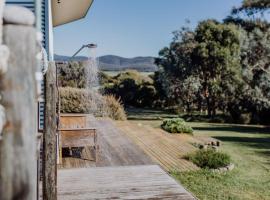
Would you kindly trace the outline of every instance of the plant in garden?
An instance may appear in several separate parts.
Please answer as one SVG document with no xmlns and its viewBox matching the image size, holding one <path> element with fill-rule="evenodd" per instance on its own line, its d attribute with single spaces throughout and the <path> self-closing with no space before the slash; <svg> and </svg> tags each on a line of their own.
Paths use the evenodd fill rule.
<svg viewBox="0 0 270 200">
<path fill-rule="evenodd" d="M 107 96 L 103 96 L 96 92 L 91 90 L 74 88 L 68 87 L 63 88 L 59 88 L 60 96 L 60 108 L 62 113 L 83 113 L 92 114 L 96 116 L 101 117 L 99 116 L 109 117 L 116 120 L 126 120 L 126 115 L 124 109 L 120 101 L 111 95 Z"/>
<path fill-rule="evenodd" d="M 126 114 L 122 104 L 121 103 L 120 99 L 115 97 L 116 96 L 110 95 L 106 95 L 108 96 L 104 96 L 104 100 L 105 100 L 104 108 L 106 111 L 107 116 L 111 118 L 111 119 L 118 120 L 126 120 Z"/>
<path fill-rule="evenodd" d="M 142 75 L 138 72 L 134 70 L 128 70 L 118 74 L 118 75 L 111 78 L 111 82 L 107 84 L 104 84 L 103 89 L 102 87 L 102 92 L 106 94 L 110 94 L 120 98 L 124 105 L 143 107 L 153 107 L 153 102 L 155 101 L 156 95 L 156 90 L 154 86 L 153 85 L 153 81 L 150 77 Z"/>
<path fill-rule="evenodd" d="M 163 122 L 161 126 L 163 129 L 170 133 L 184 133 L 191 134 L 193 133 L 193 129 L 183 120 L 185 119 L 179 118 L 175 118 L 171 119 L 167 119 L 163 120 Z"/>
<path fill-rule="evenodd" d="M 230 164 L 231 160 L 230 156 L 228 154 L 221 152 L 219 152 L 213 149 L 200 149 L 193 153 L 187 155 L 186 158 L 191 161 L 198 166 L 202 168 L 206 168 L 215 169 L 222 167 L 228 166 Z"/>
</svg>

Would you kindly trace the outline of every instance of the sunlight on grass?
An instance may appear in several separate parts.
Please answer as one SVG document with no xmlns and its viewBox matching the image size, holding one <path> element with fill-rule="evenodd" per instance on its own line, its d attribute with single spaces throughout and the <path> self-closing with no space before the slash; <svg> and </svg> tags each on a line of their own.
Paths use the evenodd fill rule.
<svg viewBox="0 0 270 200">
<path fill-rule="evenodd" d="M 188 189 L 196 195 L 200 199 L 246 199 L 261 199 L 259 200 L 270 199 L 270 157 L 269 159 L 270 151 L 270 135 L 267 129 L 261 127 L 251 126 L 225 125 L 218 125 L 198 123 L 190 123 L 195 130 L 195 135 L 207 135 L 218 139 L 222 141 L 222 150 L 230 155 L 236 166 L 234 171 L 223 174 L 215 174 L 205 170 L 201 170 L 197 172 L 174 173 L 174 177 L 178 180 Z"/>
<path fill-rule="evenodd" d="M 183 172 L 185 173 L 171 172 L 174 178 L 181 182 L 182 185 L 195 195 L 198 199 L 217 200 L 237 199 L 246 200 L 265 200 L 270 199 L 270 133 L 269 129 L 262 126 L 253 126 L 231 125 L 221 124 L 199 123 L 189 123 L 194 130 L 194 135 L 199 136 L 210 136 L 222 141 L 221 151 L 228 153 L 231 157 L 232 161 L 235 165 L 235 169 L 230 172 L 222 174 L 214 173 L 208 170 L 201 170 L 194 172 Z M 161 120 L 134 120 L 133 123 L 138 123 L 151 126 L 155 128 L 160 128 Z"/>
</svg>

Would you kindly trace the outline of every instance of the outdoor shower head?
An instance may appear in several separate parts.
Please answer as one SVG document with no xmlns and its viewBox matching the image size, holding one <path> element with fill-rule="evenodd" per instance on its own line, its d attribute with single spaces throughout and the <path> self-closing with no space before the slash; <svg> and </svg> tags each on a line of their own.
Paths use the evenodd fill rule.
<svg viewBox="0 0 270 200">
<path fill-rule="evenodd" d="M 91 44 L 84 45 L 85 47 L 90 48 L 97 48 L 97 44 L 95 44 L 91 43 Z"/>
<path fill-rule="evenodd" d="M 97 44 L 91 43 L 89 44 L 83 45 L 71 58 L 71 59 L 75 57 L 82 49 L 87 48 L 92 49 L 97 48 Z"/>
</svg>

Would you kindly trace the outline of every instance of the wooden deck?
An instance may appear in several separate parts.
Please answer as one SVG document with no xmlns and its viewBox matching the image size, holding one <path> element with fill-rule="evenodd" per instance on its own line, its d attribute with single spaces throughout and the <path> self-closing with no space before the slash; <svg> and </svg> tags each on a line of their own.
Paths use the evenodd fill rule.
<svg viewBox="0 0 270 200">
<path fill-rule="evenodd" d="M 90 147 L 82 149 L 81 157 L 63 157 L 63 163 L 58 168 L 58 199 L 63 200 L 120 199 L 153 199 L 190 200 L 195 198 L 158 166 L 153 164 L 158 163 L 162 163 L 149 153 L 146 148 L 132 137 L 131 130 L 127 129 L 128 133 L 124 132 L 123 125 L 117 124 L 121 129 L 117 128 L 113 121 L 106 119 L 95 121 L 97 128 L 97 139 L 99 147 L 98 154 L 98 158 L 96 164 L 93 160 L 94 156 L 94 151 Z M 176 154 L 180 147 L 171 151 L 166 151 L 166 155 L 161 151 L 157 150 L 156 154 L 165 160 L 176 159 L 171 157 L 165 158 L 170 154 Z M 154 146 L 152 150 L 156 150 L 158 144 L 155 144 L 156 140 L 151 144 L 146 137 L 139 140 L 147 139 L 146 144 Z M 132 126 L 134 134 L 140 136 L 142 130 Z M 171 165 L 166 163 L 162 167 L 169 171 Z M 172 162 L 177 162 L 178 157 L 175 161 L 171 160 Z M 178 168 L 182 161 L 177 164 Z M 155 163 L 152 158 L 157 161 Z M 168 143 L 167 145 L 172 145 Z"/>
<path fill-rule="evenodd" d="M 194 142 L 198 142 L 198 139 L 191 136 L 185 135 L 169 134 L 161 129 L 152 127 L 145 125 L 133 123 L 126 121 L 119 122 L 114 122 L 122 132 L 124 134 L 127 136 L 136 144 L 142 149 L 157 163 L 164 169 L 169 172 L 174 170 L 181 171 L 195 170 L 199 168 L 192 163 L 184 159 L 183 160 L 183 156 L 197 149 L 190 143 Z"/>
<path fill-rule="evenodd" d="M 154 163 L 148 155 L 141 149 L 128 137 L 118 129 L 112 121 L 108 119 L 103 119 L 95 121 L 95 125 L 97 128 L 97 137 L 98 149 L 97 162 L 94 162 L 94 151 L 89 147 L 83 149 L 80 157 L 72 156 L 74 157 L 63 156 L 62 165 L 59 165 L 58 168 L 84 168 L 91 167 L 120 166 L 143 165 L 150 165 Z"/>
<path fill-rule="evenodd" d="M 191 200 L 196 199 L 191 195 L 173 179 L 163 171 L 160 167 L 155 165 L 146 166 L 111 167 L 102 167 L 83 169 L 69 169 L 59 170 L 58 175 L 58 200 L 69 200 L 114 199 L 148 199 L 158 199 L 185 200 Z"/>
</svg>

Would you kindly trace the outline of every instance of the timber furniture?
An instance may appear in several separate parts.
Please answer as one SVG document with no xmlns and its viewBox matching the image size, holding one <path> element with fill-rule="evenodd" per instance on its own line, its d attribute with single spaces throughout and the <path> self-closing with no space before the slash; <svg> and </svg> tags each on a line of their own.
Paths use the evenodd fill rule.
<svg viewBox="0 0 270 200">
<path fill-rule="evenodd" d="M 95 120 L 95 119 L 92 115 L 84 114 L 61 114 L 60 116 L 60 120 L 58 132 L 58 146 L 59 160 L 58 164 L 62 164 L 62 149 L 64 148 L 68 148 L 71 156 L 73 156 L 73 151 L 74 149 L 81 150 L 87 147 L 90 147 L 94 149 L 94 161 L 98 160 L 97 159 L 97 151 L 98 147 L 97 142 L 97 134 L 96 127 L 92 125 Z"/>
</svg>

